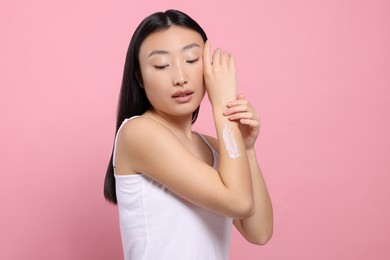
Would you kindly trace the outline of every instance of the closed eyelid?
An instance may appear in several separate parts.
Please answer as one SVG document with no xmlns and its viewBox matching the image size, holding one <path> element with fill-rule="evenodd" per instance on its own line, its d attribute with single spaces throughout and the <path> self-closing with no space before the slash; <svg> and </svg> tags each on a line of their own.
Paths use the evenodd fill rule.
<svg viewBox="0 0 390 260">
<path fill-rule="evenodd" d="M 196 62 L 201 58 L 199 57 L 193 59 L 189 59 L 185 62 L 189 63 L 193 63 Z"/>
<path fill-rule="evenodd" d="M 163 69 L 169 66 L 169 64 L 165 64 L 167 65 L 153 65 L 154 68 L 159 69 Z"/>
</svg>

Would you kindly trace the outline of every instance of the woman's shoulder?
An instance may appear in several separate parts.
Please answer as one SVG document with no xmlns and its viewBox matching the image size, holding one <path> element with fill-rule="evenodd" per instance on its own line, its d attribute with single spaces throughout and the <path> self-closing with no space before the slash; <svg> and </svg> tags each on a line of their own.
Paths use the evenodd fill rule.
<svg viewBox="0 0 390 260">
<path fill-rule="evenodd" d="M 164 160 L 167 149 L 173 152 L 171 153 L 175 153 L 180 150 L 179 143 L 171 131 L 166 127 L 152 119 L 140 116 L 129 120 L 125 120 L 119 129 L 117 135 L 116 149 L 118 161 L 117 166 L 126 169 L 130 169 L 134 172 L 145 172 L 145 165 L 152 165 L 151 162 L 157 162 L 160 160 Z"/>
<path fill-rule="evenodd" d="M 118 131 L 117 136 L 118 134 L 118 139 L 127 139 L 125 140 L 137 139 L 145 137 L 148 141 L 154 137 L 164 136 L 170 133 L 169 129 L 152 119 L 148 117 L 141 116 L 137 116 L 125 120 L 122 125 Z"/>
</svg>

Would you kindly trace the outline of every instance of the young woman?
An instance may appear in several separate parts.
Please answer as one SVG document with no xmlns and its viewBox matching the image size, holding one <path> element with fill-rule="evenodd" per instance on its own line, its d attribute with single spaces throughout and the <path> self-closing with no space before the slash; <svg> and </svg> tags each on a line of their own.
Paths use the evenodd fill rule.
<svg viewBox="0 0 390 260">
<path fill-rule="evenodd" d="M 257 114 L 243 95 L 237 95 L 235 59 L 231 54 L 218 48 L 211 57 L 206 35 L 201 27 L 187 15 L 174 9 L 153 14 L 142 21 L 132 37 L 126 59 L 118 110 L 117 129 L 113 152 L 105 180 L 104 194 L 107 200 L 118 205 L 122 240 L 125 259 L 228 259 L 232 223 L 249 242 L 264 245 L 272 235 L 272 208 L 268 193 L 257 162 L 254 145 L 259 133 L 260 124 Z M 192 131 L 192 125 L 196 120 L 201 102 L 206 91 L 211 102 L 217 138 L 202 135 Z"/>
</svg>

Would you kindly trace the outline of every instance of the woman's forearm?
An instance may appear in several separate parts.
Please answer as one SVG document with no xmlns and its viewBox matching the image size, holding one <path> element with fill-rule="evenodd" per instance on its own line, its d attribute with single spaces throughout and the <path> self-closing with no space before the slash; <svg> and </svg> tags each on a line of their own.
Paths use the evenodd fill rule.
<svg viewBox="0 0 390 260">
<path fill-rule="evenodd" d="M 247 155 L 239 127 L 237 122 L 230 121 L 222 114 L 222 110 L 214 107 L 213 109 L 215 125 L 216 127 L 220 158 L 218 171 L 223 182 L 231 195 L 230 199 L 233 207 L 242 207 L 247 217 L 253 214 L 254 206 L 252 186 L 253 188 L 251 173 Z"/>
<path fill-rule="evenodd" d="M 242 234 L 248 241 L 253 243 L 262 245 L 268 242 L 268 240 L 272 237 L 273 231 L 273 213 L 271 201 L 268 192 L 265 182 L 258 164 L 255 150 L 254 149 L 247 150 L 247 154 L 249 162 L 251 172 L 253 189 L 255 213 L 250 217 L 245 219 L 235 220 L 235 224 L 238 229 Z"/>
</svg>

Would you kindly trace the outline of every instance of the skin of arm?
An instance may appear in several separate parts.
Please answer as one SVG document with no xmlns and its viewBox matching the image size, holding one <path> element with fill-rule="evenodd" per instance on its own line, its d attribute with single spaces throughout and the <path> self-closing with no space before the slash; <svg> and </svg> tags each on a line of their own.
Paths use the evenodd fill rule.
<svg viewBox="0 0 390 260">
<path fill-rule="evenodd" d="M 248 218 L 242 219 L 237 219 L 233 222 L 236 227 L 245 238 L 247 240 L 252 243 L 260 245 L 264 245 L 269 241 L 272 236 L 273 232 L 273 215 L 271 201 L 259 166 L 257 162 L 255 150 L 252 149 L 247 151 L 248 156 L 250 163 L 253 187 L 255 207 L 255 211 L 254 215 Z"/>
<path fill-rule="evenodd" d="M 250 201 L 240 201 L 245 205 L 253 209 L 253 198 L 252 183 L 249 164 L 247 156 L 245 152 L 245 144 L 242 137 L 238 122 L 233 121 L 224 115 L 228 103 L 236 99 L 237 89 L 235 61 L 234 56 L 217 48 L 210 62 L 210 43 L 206 42 L 204 49 L 203 62 L 204 60 L 204 73 L 205 83 L 209 99 L 212 105 L 214 120 L 216 128 L 218 144 L 218 148 L 220 155 L 220 165 L 219 171 L 221 178 L 225 185 L 231 189 L 237 195 L 243 194 L 242 197 L 247 197 Z M 237 183 L 241 183 L 238 187 Z"/>
<path fill-rule="evenodd" d="M 237 100 L 229 103 L 228 108 L 224 113 L 229 119 L 239 122 L 241 132 L 243 136 L 246 148 L 246 152 L 249 161 L 253 187 L 255 209 L 255 213 L 251 216 L 247 218 L 234 220 L 234 224 L 239 231 L 249 242 L 260 245 L 266 244 L 272 236 L 273 232 L 273 214 L 272 205 L 268 191 L 257 160 L 256 152 L 254 146 L 260 131 L 260 127 L 259 118 L 256 112 L 243 95 L 238 95 Z"/>
<path fill-rule="evenodd" d="M 235 219 L 232 222 L 246 240 L 254 244 L 260 245 L 264 245 L 271 239 L 273 232 L 273 214 L 271 201 L 268 192 L 267 188 L 258 163 L 256 153 L 254 148 L 253 148 L 246 151 L 250 165 L 253 188 L 254 197 L 255 211 L 253 215 L 247 218 Z M 208 142 L 217 150 L 218 148 L 218 144 L 216 139 L 209 136 L 207 136 Z"/>
</svg>

